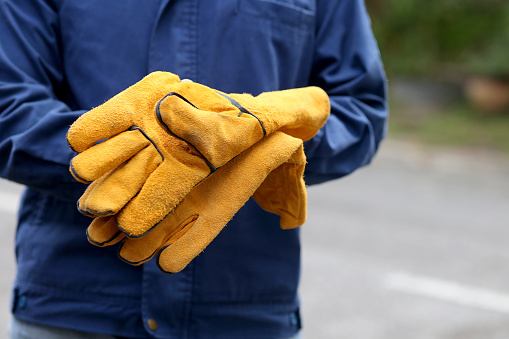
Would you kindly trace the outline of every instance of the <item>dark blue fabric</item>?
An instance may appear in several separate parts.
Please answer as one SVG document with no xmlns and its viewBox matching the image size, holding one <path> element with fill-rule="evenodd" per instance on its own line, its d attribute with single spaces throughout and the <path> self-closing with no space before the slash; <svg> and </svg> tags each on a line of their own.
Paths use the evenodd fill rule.
<svg viewBox="0 0 509 339">
<path fill-rule="evenodd" d="M 115 248 L 96 248 L 86 241 L 85 230 L 90 220 L 76 212 L 75 202 L 85 188 L 68 173 L 68 164 L 74 153 L 66 146 L 65 135 L 68 127 L 80 114 L 100 104 L 154 70 L 169 71 L 225 92 L 248 92 L 254 94 L 266 91 L 316 85 L 325 89 L 331 98 L 332 114 L 325 127 L 305 145 L 308 162 L 305 178 L 309 185 L 341 177 L 370 162 L 385 134 L 387 113 L 384 75 L 378 50 L 362 0 L 122 0 L 0 0 L 0 176 L 27 185 L 20 210 L 16 246 L 18 269 L 13 291 L 12 311 L 18 318 L 43 324 L 128 337 L 185 338 L 268 338 L 289 337 L 300 328 L 297 290 L 300 270 L 299 230 L 280 230 L 277 216 L 264 212 L 252 201 L 248 202 L 206 250 L 181 273 L 170 275 L 162 274 L 153 262 L 135 268 L 116 259 Z M 144 326 L 151 317 L 160 325 L 155 333 Z"/>
</svg>

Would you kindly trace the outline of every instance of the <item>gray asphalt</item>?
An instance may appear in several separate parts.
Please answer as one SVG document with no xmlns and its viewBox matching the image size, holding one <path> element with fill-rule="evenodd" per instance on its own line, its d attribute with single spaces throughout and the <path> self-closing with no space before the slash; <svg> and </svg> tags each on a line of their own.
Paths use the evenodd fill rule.
<svg viewBox="0 0 509 339">
<path fill-rule="evenodd" d="M 305 339 L 487 339 L 509 338 L 509 200 L 509 158 L 484 150 L 465 150 L 436 148 L 399 140 L 387 140 L 373 164 L 343 179 L 308 188 L 308 222 L 302 228 L 303 263 L 301 292 L 304 333 Z M 14 277 L 13 239 L 15 230 L 15 209 L 20 186 L 0 180 L 0 219 L 2 223 L 0 288 L 0 338 L 5 331 L 9 317 L 10 286 Z"/>
</svg>

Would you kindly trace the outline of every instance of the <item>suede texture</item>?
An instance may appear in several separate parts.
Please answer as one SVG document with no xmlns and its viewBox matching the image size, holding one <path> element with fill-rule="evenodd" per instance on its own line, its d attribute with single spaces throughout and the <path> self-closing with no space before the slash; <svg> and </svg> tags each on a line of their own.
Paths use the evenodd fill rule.
<svg viewBox="0 0 509 339">
<path fill-rule="evenodd" d="M 99 246 L 111 245 L 124 240 L 118 252 L 121 259 L 131 264 L 138 265 L 156 256 L 161 271 L 173 273 L 179 272 L 194 258 L 202 252 L 227 224 L 236 213 L 256 191 L 264 208 L 270 211 L 281 215 L 281 227 L 286 228 L 297 227 L 305 221 L 306 192 L 302 172 L 306 161 L 301 140 L 280 132 L 274 132 L 251 147 L 219 169 L 193 189 L 174 210 L 149 233 L 139 238 L 129 238 L 119 231 L 114 216 L 96 218 L 89 227 L 87 232 L 90 242 Z M 265 199 L 264 194 L 277 192 L 275 199 Z M 274 202 L 278 199 L 283 199 L 284 203 Z"/>
<path fill-rule="evenodd" d="M 171 212 L 193 188 L 210 175 L 269 134 L 279 130 L 302 140 L 310 139 L 323 125 L 328 117 L 330 109 L 327 93 L 316 87 L 311 87 L 264 93 L 254 97 L 248 94 L 225 94 L 194 82 L 180 82 L 178 76 L 164 72 L 154 72 L 100 106 L 82 115 L 70 128 L 67 137 L 70 147 L 79 153 L 71 162 L 70 171 L 78 181 L 93 182 L 78 203 L 79 209 L 85 214 L 93 217 L 115 215 L 118 228 L 130 237 L 140 237 L 148 232 Z M 264 188 L 257 195 L 257 200 L 264 209 L 278 211 L 285 202 L 273 202 L 267 197 L 262 196 L 271 190 Z M 294 224 L 300 219 L 303 211 L 293 211 Z M 273 184 L 281 180 L 275 175 L 268 179 Z M 244 113 L 231 99 L 250 111 Z"/>
</svg>

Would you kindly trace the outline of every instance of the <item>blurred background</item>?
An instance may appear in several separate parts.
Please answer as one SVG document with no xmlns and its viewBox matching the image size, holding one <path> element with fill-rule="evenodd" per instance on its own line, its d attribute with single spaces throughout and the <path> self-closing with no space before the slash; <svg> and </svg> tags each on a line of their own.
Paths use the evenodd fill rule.
<svg viewBox="0 0 509 339">
<path fill-rule="evenodd" d="M 304 339 L 509 339 L 509 0 L 366 0 L 389 80 L 391 114 L 388 140 L 384 142 L 373 164 L 343 179 L 309 188 L 308 222 L 302 228 L 302 246 L 303 260 L 301 289 Z M 10 287 L 14 278 L 14 248 L 15 217 L 21 186 L 0 179 L 0 218 L 3 224 L 0 251 L 0 338 L 4 336 L 9 316 Z"/>
<path fill-rule="evenodd" d="M 508 0 L 366 0 L 388 77 L 391 112 L 388 138 L 382 146 L 373 164 L 341 180 L 309 189 L 309 219 L 302 229 L 303 253 L 302 297 L 304 320 L 304 334 L 306 338 L 385 339 L 509 339 L 509 4 Z"/>
<path fill-rule="evenodd" d="M 436 1 L 414 0 L 366 0 L 389 80 L 391 92 L 391 135 L 418 138 L 434 144 L 483 147 L 509 152 L 509 0 L 450 0 Z"/>
</svg>

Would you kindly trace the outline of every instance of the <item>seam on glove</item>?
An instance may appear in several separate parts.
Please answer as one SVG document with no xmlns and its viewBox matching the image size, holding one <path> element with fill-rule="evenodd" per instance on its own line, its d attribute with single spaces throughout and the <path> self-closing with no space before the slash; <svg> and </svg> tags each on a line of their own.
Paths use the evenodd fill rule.
<svg viewBox="0 0 509 339">
<path fill-rule="evenodd" d="M 83 178 L 79 175 L 75 169 L 71 159 L 70 168 L 71 173 L 76 180 L 82 183 L 86 184 L 90 184 L 94 181 L 89 181 Z"/>
<path fill-rule="evenodd" d="M 164 157 L 163 153 L 160 150 L 156 144 L 142 129 L 137 126 L 133 125 L 128 129 L 129 131 L 136 130 L 140 131 L 145 138 L 152 144 L 160 155 L 163 161 L 165 160 Z"/>
<path fill-rule="evenodd" d="M 209 167 L 212 173 L 216 171 L 217 169 L 203 154 L 201 151 L 190 142 L 184 139 L 172 132 L 169 126 L 163 121 L 160 110 L 160 105 L 167 97 L 172 96 L 176 96 L 184 101 L 196 109 L 202 110 L 199 108 L 179 93 L 175 92 L 171 92 L 162 97 L 158 102 L 156 106 L 156 116 L 159 121 L 164 128 L 173 136 L 187 143 L 193 147 L 204 160 Z M 232 98 L 222 93 L 216 92 L 216 93 L 225 98 L 234 106 L 238 108 L 240 112 L 239 111 L 238 117 L 240 117 L 243 113 L 248 114 L 255 118 L 260 124 L 264 138 L 266 135 L 266 130 L 261 120 L 254 114 L 249 111 Z"/>
<path fill-rule="evenodd" d="M 89 242 L 97 246 L 101 247 L 108 246 L 108 244 L 114 240 L 120 235 L 123 233 L 120 231 L 119 231 L 112 236 L 111 238 L 106 240 L 102 242 L 98 242 L 92 239 L 89 235 L 88 228 L 86 231 L 86 235 Z"/>
<path fill-rule="evenodd" d="M 80 204 L 80 200 L 79 199 L 76 203 L 76 207 L 79 212 L 83 215 L 85 216 L 94 218 L 95 216 L 94 214 L 90 213 L 87 211 L 81 209 L 79 205 Z"/>
<path fill-rule="evenodd" d="M 144 236 L 149 233 L 156 227 L 170 214 L 174 211 L 174 209 L 171 211 L 163 217 L 160 221 L 155 224 L 149 229 L 145 232 L 139 235 L 135 235 L 128 232 L 125 228 L 121 227 L 117 219 L 116 224 L 120 231 L 124 233 L 127 237 L 132 238 L 140 238 Z"/>
<path fill-rule="evenodd" d="M 218 92 L 216 92 L 216 93 L 230 101 L 230 103 L 236 107 L 241 111 L 238 115 L 239 118 L 243 112 L 252 116 L 257 119 L 261 126 L 263 133 L 264 138 L 267 135 L 266 130 L 264 126 L 262 121 L 254 114 L 241 105 L 234 99 L 230 97 L 225 94 Z"/>
<path fill-rule="evenodd" d="M 108 216 L 116 214 L 116 212 L 112 211 L 100 212 L 92 210 L 86 207 L 86 209 L 84 210 L 79 207 L 79 203 L 78 205 L 78 211 L 82 214 L 89 217 L 104 216 Z"/>
<path fill-rule="evenodd" d="M 125 240 L 124 240 L 119 247 L 117 251 L 117 257 L 122 261 L 130 265 L 137 266 L 142 264 L 152 259 L 158 250 L 157 249 L 147 258 L 136 262 L 130 261 L 126 259 L 120 255 L 120 252 L 123 246 L 124 246 Z"/>
<path fill-rule="evenodd" d="M 161 252 L 183 236 L 196 221 L 199 216 L 197 215 L 193 215 L 187 219 L 179 225 L 180 227 L 176 228 L 161 241 L 161 244 L 164 244 L 164 246 L 156 248 L 149 256 L 136 262 L 128 260 L 120 254 L 122 249 L 125 244 L 126 238 L 119 247 L 117 253 L 118 256 L 122 261 L 131 265 L 139 265 L 144 263 L 152 259 L 156 254 L 159 256 Z M 163 272 L 169 273 L 173 273 L 165 271 L 160 268 Z M 114 239 L 108 240 L 110 241 Z"/>
<path fill-rule="evenodd" d="M 192 143 L 184 139 L 173 133 L 167 124 L 163 120 L 160 111 L 160 106 L 161 102 L 165 99 L 170 96 L 176 96 L 181 99 L 195 108 L 199 110 L 199 108 L 193 104 L 188 100 L 180 94 L 176 92 L 171 92 L 162 97 L 158 102 L 156 106 L 156 116 L 159 121 L 164 128 L 173 136 L 187 143 L 193 147 L 204 160 L 209 167 L 212 173 L 216 171 L 216 167 L 212 165 L 212 164 Z"/>
</svg>

